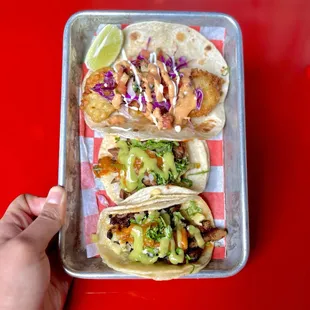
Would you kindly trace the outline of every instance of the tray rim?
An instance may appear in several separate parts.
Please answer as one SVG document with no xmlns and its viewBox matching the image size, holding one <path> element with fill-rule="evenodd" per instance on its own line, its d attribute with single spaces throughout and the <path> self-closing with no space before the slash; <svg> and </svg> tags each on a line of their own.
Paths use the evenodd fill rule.
<svg viewBox="0 0 310 310">
<path fill-rule="evenodd" d="M 240 155 L 240 173 L 241 177 L 240 200 L 243 202 L 241 208 L 241 217 L 240 225 L 243 229 L 241 236 L 241 241 L 243 248 L 240 262 L 230 270 L 211 270 L 206 273 L 189 275 L 182 279 L 188 279 L 199 278 L 203 279 L 214 278 L 224 278 L 234 276 L 244 268 L 247 263 L 250 249 L 249 232 L 248 190 L 247 173 L 246 125 L 245 115 L 244 72 L 243 43 L 242 34 L 240 26 L 236 19 L 230 15 L 218 12 L 196 11 L 142 10 L 83 10 L 77 12 L 70 16 L 66 23 L 64 28 L 63 39 L 61 96 L 60 123 L 59 157 L 58 174 L 58 184 L 65 187 L 66 147 L 66 132 L 67 112 L 68 88 L 69 68 L 70 30 L 72 25 L 79 17 L 88 16 L 96 16 L 100 15 L 107 16 L 123 14 L 140 15 L 149 13 L 169 16 L 170 15 L 184 15 L 202 17 L 208 16 L 225 18 L 234 26 L 237 34 L 237 52 L 236 54 L 238 66 L 238 76 L 237 83 L 240 90 L 238 94 L 239 117 L 240 117 L 239 127 L 240 149 L 244 151 Z M 117 279 L 121 280 L 134 279 L 144 279 L 128 275 L 105 275 L 100 272 L 77 271 L 67 264 L 61 254 L 61 259 L 64 270 L 72 277 L 84 279 Z M 58 245 L 61 250 L 62 238 L 62 229 L 59 233 Z"/>
</svg>

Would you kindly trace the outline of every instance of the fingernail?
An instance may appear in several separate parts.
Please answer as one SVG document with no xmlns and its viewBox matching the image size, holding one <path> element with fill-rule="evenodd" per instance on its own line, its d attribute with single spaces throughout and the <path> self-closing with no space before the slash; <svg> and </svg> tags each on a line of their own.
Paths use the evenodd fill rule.
<svg viewBox="0 0 310 310">
<path fill-rule="evenodd" d="M 62 200 L 64 193 L 64 192 L 63 188 L 56 186 L 52 188 L 51 189 L 48 194 L 46 201 L 47 203 L 56 204 L 60 204 Z"/>
</svg>

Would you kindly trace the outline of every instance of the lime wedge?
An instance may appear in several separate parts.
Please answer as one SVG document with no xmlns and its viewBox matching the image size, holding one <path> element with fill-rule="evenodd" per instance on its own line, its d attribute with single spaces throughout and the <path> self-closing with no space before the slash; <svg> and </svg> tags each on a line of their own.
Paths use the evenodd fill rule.
<svg viewBox="0 0 310 310">
<path fill-rule="evenodd" d="M 116 59 L 122 47 L 123 43 L 123 34 L 122 30 L 117 27 L 118 26 L 108 24 L 104 27 L 96 37 L 92 43 L 86 55 L 85 61 L 87 68 L 94 71 L 103 67 L 110 66 Z"/>
</svg>

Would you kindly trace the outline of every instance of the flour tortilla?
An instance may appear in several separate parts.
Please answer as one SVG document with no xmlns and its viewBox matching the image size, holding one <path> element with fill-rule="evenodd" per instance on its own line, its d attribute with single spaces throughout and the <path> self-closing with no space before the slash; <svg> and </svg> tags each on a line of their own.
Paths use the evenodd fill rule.
<svg viewBox="0 0 310 310">
<path fill-rule="evenodd" d="M 209 242 L 206 246 L 199 260 L 193 264 L 177 265 L 171 265 L 160 262 L 157 262 L 152 265 L 145 265 L 139 262 L 131 262 L 128 258 L 128 252 L 121 251 L 120 246 L 107 238 L 107 233 L 110 228 L 109 219 L 109 215 L 122 214 L 145 211 L 160 210 L 176 204 L 185 204 L 192 200 L 195 200 L 205 216 L 207 220 L 209 220 L 212 226 L 215 227 L 212 214 L 206 202 L 200 196 L 186 195 L 181 196 L 170 197 L 168 202 L 164 196 L 158 196 L 157 203 L 148 202 L 138 205 L 134 205 L 126 206 L 126 208 L 118 207 L 108 208 L 103 210 L 100 215 L 97 228 L 98 240 L 97 245 L 100 255 L 105 263 L 111 268 L 117 271 L 145 278 L 153 279 L 158 281 L 175 279 L 192 273 L 196 273 L 208 265 L 211 259 L 214 247 L 214 242 Z"/>
<path fill-rule="evenodd" d="M 135 138 L 142 139 L 159 138 L 169 140 L 182 140 L 194 138 L 207 139 L 217 135 L 223 128 L 225 124 L 225 120 L 224 101 L 228 92 L 229 80 L 229 74 L 223 77 L 220 70 L 227 67 L 227 63 L 221 54 L 214 45 L 201 34 L 195 30 L 185 25 L 160 22 L 153 22 L 143 22 L 130 25 L 123 30 L 125 39 L 123 49 L 128 59 L 136 58 L 143 48 L 145 50 L 148 39 L 151 38 L 148 50 L 152 52 L 159 48 L 169 55 L 174 55 L 175 59 L 184 56 L 189 60 L 188 67 L 202 69 L 221 77 L 225 82 L 222 87 L 222 94 L 219 103 L 209 115 L 205 116 L 191 118 L 192 123 L 183 128 L 181 132 L 177 133 L 174 129 L 168 130 L 158 130 L 156 126 L 146 119 L 138 119 L 129 120 L 124 124 L 120 126 L 111 126 L 105 121 L 95 124 L 85 112 L 85 120 L 90 127 L 95 130 L 107 133 L 118 134 L 127 138 Z M 124 54 L 122 54 L 116 62 L 123 60 Z M 116 112 L 111 115 L 123 114 L 120 112 Z M 200 128 L 195 130 L 193 126 L 199 126 Z"/>
<path fill-rule="evenodd" d="M 201 167 L 190 170 L 184 175 L 193 182 L 193 186 L 189 189 L 173 185 L 159 186 L 153 186 L 144 188 L 138 191 L 124 200 L 120 198 L 120 182 L 111 183 L 117 174 L 118 173 L 112 173 L 101 177 L 101 181 L 105 188 L 107 193 L 111 200 L 120 205 L 124 205 L 140 203 L 142 201 L 147 201 L 158 195 L 195 194 L 203 192 L 206 186 L 208 180 L 210 167 L 210 159 L 208 147 L 205 141 L 195 139 L 187 142 L 187 151 L 188 149 L 190 163 L 199 163 Z M 106 135 L 103 140 L 99 152 L 99 158 L 106 156 L 111 156 L 108 150 L 117 146 L 115 140 L 115 136 L 111 135 Z M 196 174 L 204 171 L 209 171 L 206 173 Z M 190 175 L 195 173 L 196 175 Z"/>
</svg>

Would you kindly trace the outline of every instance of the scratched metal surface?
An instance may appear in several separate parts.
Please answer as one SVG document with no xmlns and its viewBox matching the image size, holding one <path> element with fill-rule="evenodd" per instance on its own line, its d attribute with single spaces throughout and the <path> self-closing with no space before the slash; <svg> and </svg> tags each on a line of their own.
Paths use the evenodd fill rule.
<svg viewBox="0 0 310 310">
<path fill-rule="evenodd" d="M 90 279 L 129 279 L 135 277 L 114 271 L 107 267 L 100 258 L 86 258 L 86 252 L 82 242 L 83 229 L 81 220 L 83 216 L 80 207 L 80 185 L 79 140 L 78 134 L 79 126 L 79 89 L 82 77 L 82 64 L 93 34 L 99 25 L 108 23 L 123 24 L 128 24 L 136 22 L 155 20 L 180 23 L 188 25 L 213 26 L 226 27 L 225 51 L 224 56 L 230 68 L 230 87 L 225 104 L 226 118 L 226 124 L 223 132 L 224 154 L 224 183 L 226 218 L 226 223 L 229 233 L 226 241 L 227 257 L 223 260 L 214 260 L 203 270 L 196 274 L 186 276 L 190 278 L 217 278 L 231 276 L 239 272 L 245 266 L 249 253 L 248 201 L 247 192 L 246 150 L 243 61 L 241 31 L 236 21 L 229 16 L 218 13 L 185 12 L 117 11 L 86 11 L 73 15 L 67 22 L 64 33 L 61 120 L 59 163 L 59 184 L 64 185 L 68 193 L 67 221 L 60 234 L 59 242 L 61 257 L 65 270 L 74 277 Z"/>
</svg>

